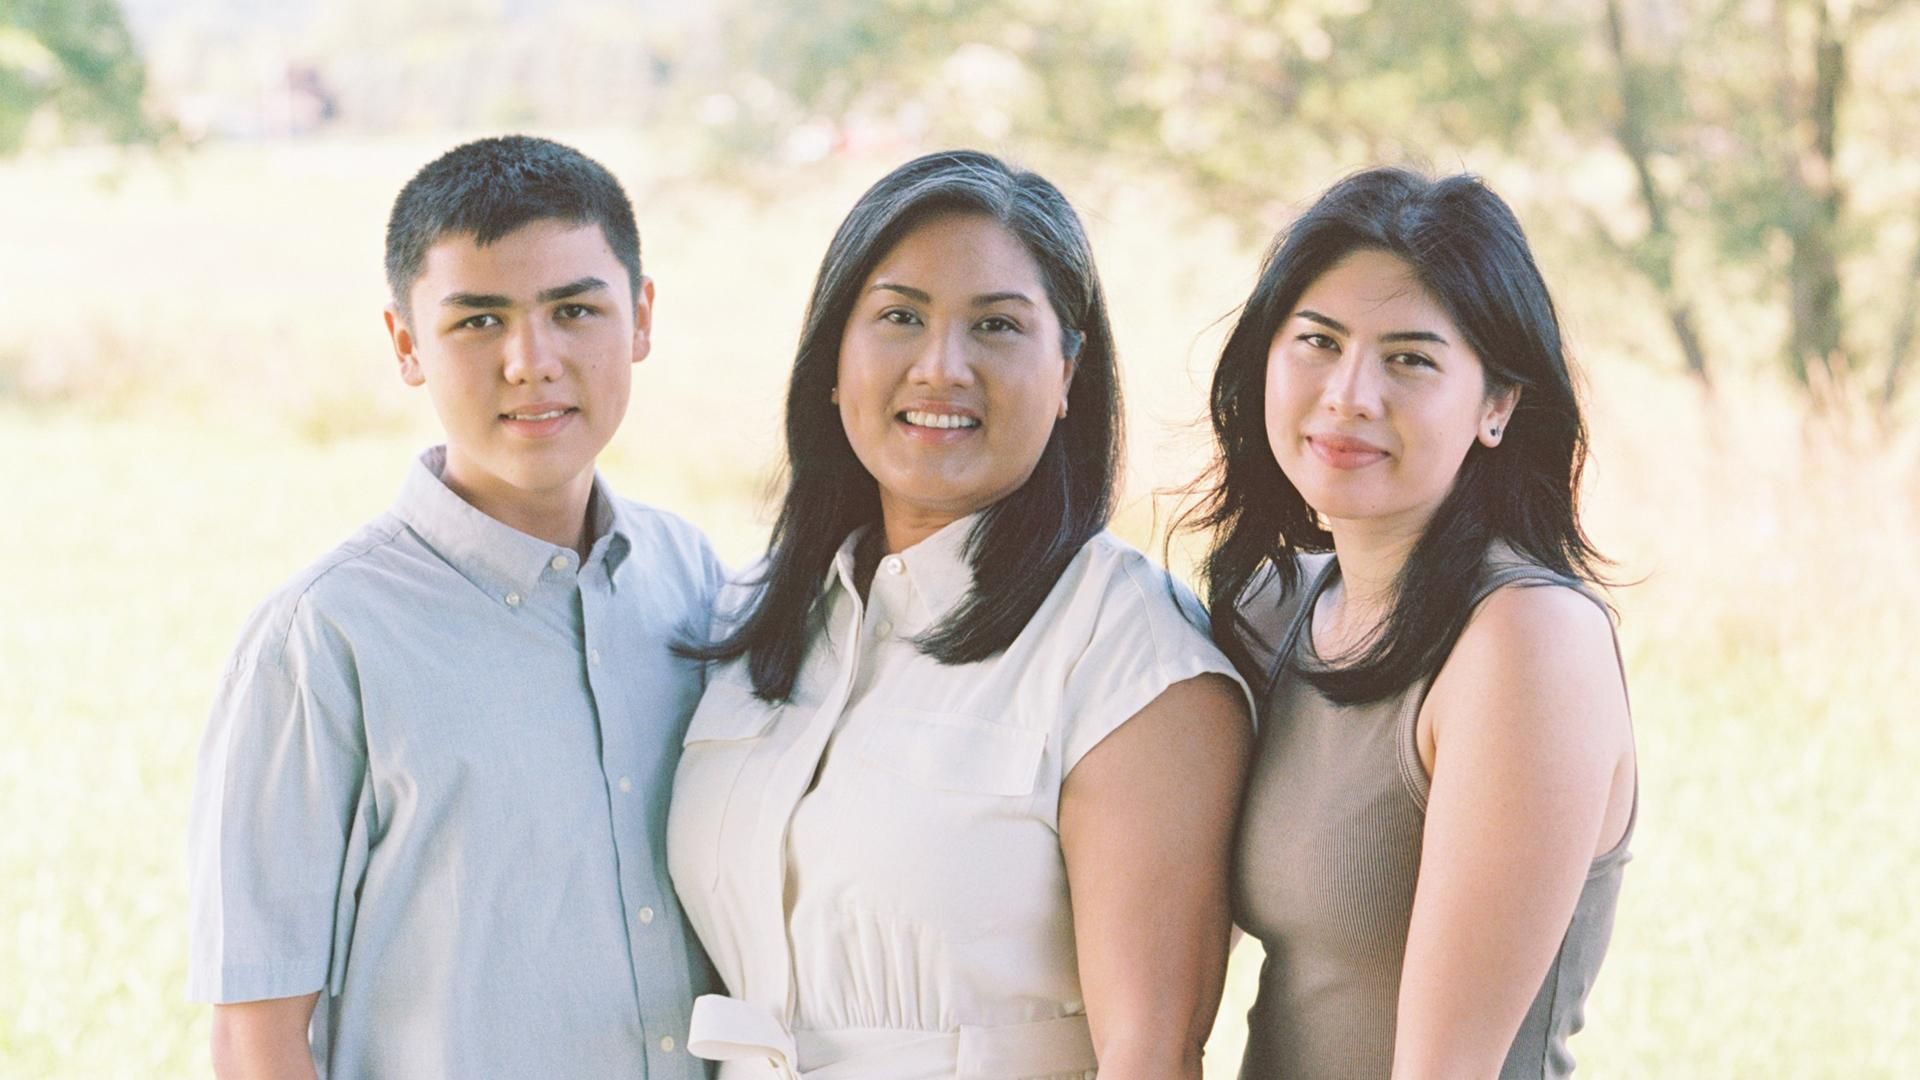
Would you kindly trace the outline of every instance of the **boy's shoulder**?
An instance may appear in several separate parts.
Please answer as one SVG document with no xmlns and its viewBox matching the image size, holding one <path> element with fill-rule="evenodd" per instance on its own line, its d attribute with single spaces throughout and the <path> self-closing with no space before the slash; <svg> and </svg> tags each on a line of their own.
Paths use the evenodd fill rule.
<svg viewBox="0 0 1920 1080">
<path fill-rule="evenodd" d="M 315 638 L 345 638 L 344 626 L 350 613 L 393 594 L 381 584 L 391 580 L 395 567 L 388 556 L 409 527 L 394 513 L 383 512 L 275 588 L 254 608 L 243 629 L 228 666 L 230 671 L 259 663 L 290 670 L 303 666 L 303 653 L 316 643 Z"/>
</svg>

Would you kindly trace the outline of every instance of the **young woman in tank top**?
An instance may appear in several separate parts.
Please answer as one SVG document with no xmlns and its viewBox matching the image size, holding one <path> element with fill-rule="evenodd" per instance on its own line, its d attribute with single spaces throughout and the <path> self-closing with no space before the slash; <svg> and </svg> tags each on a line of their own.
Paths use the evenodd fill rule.
<svg viewBox="0 0 1920 1080">
<path fill-rule="evenodd" d="M 1627 697 L 1608 610 L 1591 589 L 1601 559 L 1582 532 L 1575 507 L 1586 437 L 1553 305 L 1512 210 L 1477 180 L 1375 168 L 1338 183 L 1277 239 L 1221 357 L 1210 398 L 1219 456 L 1193 523 L 1213 533 L 1203 568 L 1216 640 L 1263 693 L 1259 741 L 1236 841 L 1235 918 L 1267 949 L 1241 1077 L 1554 1077 L 1572 1072 L 1567 1045 L 1607 944 L 1635 806 L 1635 764 Z"/>
</svg>

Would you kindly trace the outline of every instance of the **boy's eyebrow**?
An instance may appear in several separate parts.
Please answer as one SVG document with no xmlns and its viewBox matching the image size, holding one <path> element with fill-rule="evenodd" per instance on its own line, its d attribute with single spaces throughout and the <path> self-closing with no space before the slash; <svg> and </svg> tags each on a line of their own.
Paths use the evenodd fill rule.
<svg viewBox="0 0 1920 1080">
<path fill-rule="evenodd" d="M 1378 339 L 1383 342 L 1427 342 L 1445 345 L 1451 344 L 1444 336 L 1430 331 L 1416 330 L 1405 330 L 1385 333 Z M 1295 313 L 1295 317 L 1322 325 L 1342 334 L 1350 334 L 1350 329 L 1337 320 L 1309 309 L 1301 309 Z"/>
<path fill-rule="evenodd" d="M 569 283 L 540 291 L 534 299 L 539 303 L 546 303 L 608 288 L 604 280 L 591 276 L 585 276 Z M 463 292 L 454 292 L 443 298 L 441 305 L 464 308 L 491 309 L 513 306 L 510 298 L 500 294 L 482 294 Z"/>
<path fill-rule="evenodd" d="M 591 276 L 585 276 L 567 284 L 543 290 L 536 297 L 536 302 L 545 303 L 563 299 L 589 292 L 607 289 L 608 285 L 604 280 Z"/>
<path fill-rule="evenodd" d="M 497 294 L 479 294 L 463 292 L 456 292 L 447 295 L 441 302 L 442 306 L 448 306 L 466 308 L 499 308 L 511 306 L 510 298 Z"/>
</svg>

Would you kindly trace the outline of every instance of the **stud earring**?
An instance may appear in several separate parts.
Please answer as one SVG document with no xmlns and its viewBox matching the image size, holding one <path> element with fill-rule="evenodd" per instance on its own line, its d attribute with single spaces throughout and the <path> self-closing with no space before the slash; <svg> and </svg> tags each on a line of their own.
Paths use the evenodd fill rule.
<svg viewBox="0 0 1920 1080">
<path fill-rule="evenodd" d="M 830 389 L 829 399 L 831 403 L 836 404 L 838 403 L 837 384 Z"/>
</svg>

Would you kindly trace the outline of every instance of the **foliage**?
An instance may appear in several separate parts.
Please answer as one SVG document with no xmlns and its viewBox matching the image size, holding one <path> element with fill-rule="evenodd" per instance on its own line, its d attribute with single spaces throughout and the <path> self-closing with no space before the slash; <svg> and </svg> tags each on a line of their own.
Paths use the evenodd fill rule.
<svg viewBox="0 0 1920 1080">
<path fill-rule="evenodd" d="M 1052 0 L 835 0 L 823 4 L 766 6 L 738 1 L 725 10 L 730 72 L 752 72 L 733 119 L 733 146 L 772 150 L 798 126 L 825 125 L 843 142 L 875 129 L 935 140 L 1058 145 L 1121 164 L 1151 163 L 1195 186 L 1214 207 L 1262 233 L 1283 219 L 1303 177 L 1315 187 L 1365 163 L 1404 162 L 1522 176 L 1541 196 L 1581 210 L 1574 218 L 1588 250 L 1620 257 L 1661 310 L 1691 373 L 1709 377 L 1700 308 L 1760 307 L 1781 314 L 1780 368 L 1811 391 L 1848 382 L 1865 347 L 1912 339 L 1868 323 L 1846 294 L 1896 272 L 1891 264 L 1850 270 L 1871 239 L 1850 197 L 1862 163 L 1884 159 L 1898 144 L 1865 117 L 1914 96 L 1858 83 L 1853 56 L 1920 37 L 1912 5 L 1811 0 L 1584 0 L 1216 0 L 1179 6 L 1126 0 L 1094 5 Z M 1754 355 L 1750 328 L 1716 327 L 1718 351 Z M 1899 215 L 1920 223 L 1920 178 L 1905 178 Z M 1879 352 L 1891 386 L 1898 348 Z M 1912 294 L 1890 306 L 1911 323 Z M 757 123 L 763 138 L 757 146 L 738 132 Z M 1623 193 L 1637 214 L 1617 214 Z"/>
<path fill-rule="evenodd" d="M 19 151 L 35 118 L 49 111 L 66 129 L 97 133 L 120 144 L 154 139 L 158 129 L 144 111 L 145 71 L 115 0 L 0 0 L 0 156 Z"/>
</svg>

